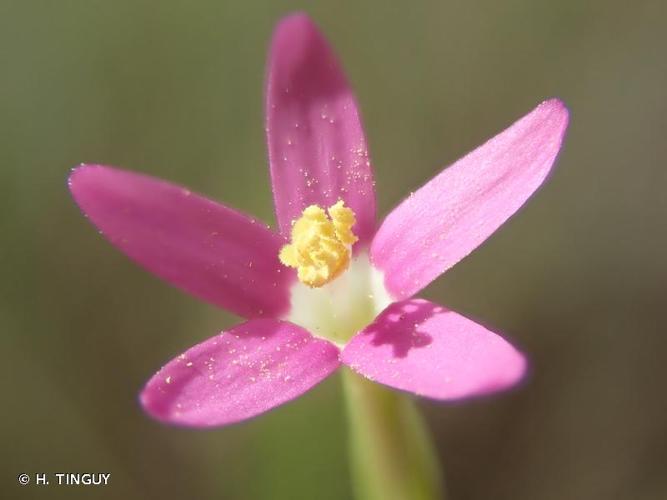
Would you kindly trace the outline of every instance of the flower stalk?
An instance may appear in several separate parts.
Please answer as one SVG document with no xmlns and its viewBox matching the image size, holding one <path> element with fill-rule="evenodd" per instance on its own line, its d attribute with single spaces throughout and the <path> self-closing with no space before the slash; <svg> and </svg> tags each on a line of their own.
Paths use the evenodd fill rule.
<svg viewBox="0 0 667 500">
<path fill-rule="evenodd" d="M 408 396 L 367 380 L 348 369 L 343 369 L 342 376 L 349 432 L 349 447 L 353 489 L 357 500 L 429 500 L 444 499 L 443 484 L 435 450 L 424 421 L 412 399 Z"/>
</svg>

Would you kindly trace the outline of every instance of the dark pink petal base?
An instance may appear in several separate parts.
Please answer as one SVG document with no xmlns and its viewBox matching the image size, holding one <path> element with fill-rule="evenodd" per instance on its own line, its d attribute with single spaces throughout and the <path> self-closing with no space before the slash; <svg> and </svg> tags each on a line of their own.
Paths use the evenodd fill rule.
<svg viewBox="0 0 667 500">
<path fill-rule="evenodd" d="M 291 323 L 267 319 L 255 319 L 247 322 L 201 343 L 171 361 L 152 377 L 141 394 L 141 402 L 147 412 L 156 419 L 173 424 L 198 427 L 225 425 L 250 418 L 289 401 L 306 392 L 333 372 L 339 365 L 337 347 L 323 340 L 314 338 L 305 330 Z"/>
<path fill-rule="evenodd" d="M 491 393 L 511 387 L 521 379 L 526 367 L 525 359 L 517 350 L 501 337 L 478 324 L 456 313 L 425 300 L 414 299 L 392 304 L 371 324 L 353 338 L 342 351 L 341 361 L 367 378 L 392 387 L 435 399 L 452 400 Z"/>
</svg>

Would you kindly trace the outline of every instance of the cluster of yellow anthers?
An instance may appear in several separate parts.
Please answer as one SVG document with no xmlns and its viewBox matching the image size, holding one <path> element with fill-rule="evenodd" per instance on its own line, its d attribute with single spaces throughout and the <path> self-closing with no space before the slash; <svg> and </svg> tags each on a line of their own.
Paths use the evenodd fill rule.
<svg viewBox="0 0 667 500">
<path fill-rule="evenodd" d="M 326 211 L 318 205 L 312 205 L 307 207 L 300 218 L 293 223 L 291 234 L 291 243 L 282 248 L 279 255 L 280 261 L 285 265 L 297 269 L 298 279 L 303 283 L 314 288 L 320 287 L 332 281 L 346 270 L 350 263 L 351 247 L 358 239 L 351 229 L 356 221 L 354 213 L 350 208 L 344 206 L 344 202 L 340 200 Z"/>
</svg>

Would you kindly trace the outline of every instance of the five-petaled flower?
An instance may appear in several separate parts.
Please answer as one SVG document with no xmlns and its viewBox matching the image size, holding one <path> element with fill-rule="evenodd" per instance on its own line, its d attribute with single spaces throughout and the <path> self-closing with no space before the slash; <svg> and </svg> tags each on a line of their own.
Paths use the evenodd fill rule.
<svg viewBox="0 0 667 500">
<path fill-rule="evenodd" d="M 76 167 L 68 182 L 77 204 L 110 242 L 152 273 L 202 299 L 246 318 L 245 322 L 203 342 L 167 363 L 147 384 L 139 399 L 147 412 L 161 421 L 188 426 L 218 426 L 251 418 L 303 394 L 344 364 L 363 376 L 391 387 L 445 401 L 494 392 L 515 385 L 525 372 L 525 358 L 503 338 L 455 312 L 413 296 L 483 242 L 525 203 L 546 177 L 558 153 L 568 121 L 568 112 L 559 100 L 546 101 L 491 140 L 453 164 L 407 198 L 376 227 L 374 183 L 367 148 L 355 100 L 337 60 L 318 30 L 305 15 L 297 14 L 286 18 L 276 28 L 270 52 L 266 93 L 267 131 L 271 178 L 279 231 L 275 232 L 254 219 L 170 183 L 139 174 L 98 165 Z"/>
</svg>

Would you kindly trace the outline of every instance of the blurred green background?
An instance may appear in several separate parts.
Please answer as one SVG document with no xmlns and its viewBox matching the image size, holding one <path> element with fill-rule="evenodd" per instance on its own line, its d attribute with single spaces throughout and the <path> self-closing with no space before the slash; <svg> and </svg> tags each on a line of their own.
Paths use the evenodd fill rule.
<svg viewBox="0 0 667 500">
<path fill-rule="evenodd" d="M 310 13 L 334 45 L 358 94 L 374 162 L 381 214 L 444 167 L 552 95 L 562 97 L 571 109 L 571 127 L 554 176 L 524 210 L 479 250 L 426 290 L 425 295 L 504 332 L 530 355 L 534 373 L 523 390 L 459 405 L 421 402 L 438 444 L 451 499 L 667 499 L 666 299 L 667 295 L 667 94 L 667 9 L 664 1 L 463 1 L 399 2 L 369 1 L 293 2 L 0 0 L 0 209 L 1 258 L 0 498 L 102 498 L 345 499 L 350 497 L 339 381 L 335 377 L 294 403 L 245 424 L 204 432 L 165 427 L 147 419 L 137 405 L 137 391 L 161 363 L 237 320 L 165 285 L 135 266 L 100 237 L 78 211 L 65 188 L 69 169 L 82 161 L 116 165 L 167 178 L 274 223 L 266 163 L 262 109 L 265 54 L 272 27 L 281 16 L 298 8 Z M 22 472 L 112 472 L 112 484 L 105 489 L 17 486 L 16 475 Z"/>
</svg>

